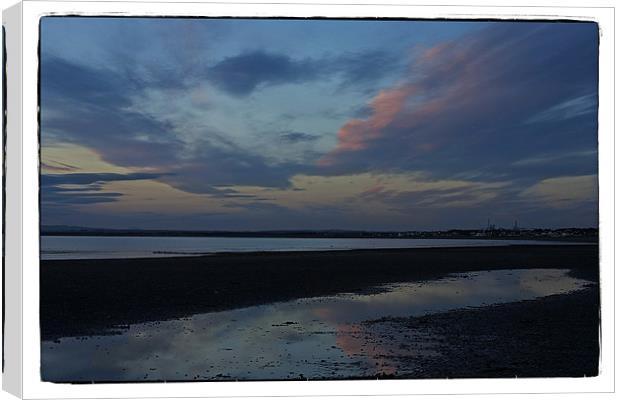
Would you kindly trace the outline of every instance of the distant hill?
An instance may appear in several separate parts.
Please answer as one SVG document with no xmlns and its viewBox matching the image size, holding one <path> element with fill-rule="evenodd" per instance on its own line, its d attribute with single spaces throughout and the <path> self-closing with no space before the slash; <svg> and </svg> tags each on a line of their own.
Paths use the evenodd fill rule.
<svg viewBox="0 0 620 400">
<path fill-rule="evenodd" d="M 156 230 L 95 228 L 63 225 L 42 225 L 41 230 L 41 236 L 162 236 L 177 237 L 181 236 L 190 237 L 272 237 L 321 238 L 382 238 L 405 239 L 510 239 L 565 240 L 598 241 L 598 228 L 571 228 L 549 229 L 545 228 L 523 229 L 506 229 L 500 228 L 491 230 L 487 229 L 456 229 L 437 231 L 361 231 L 332 229 L 328 230 L 276 230 L 254 231 L 222 231 L 218 230 L 202 231 L 180 230 Z"/>
<path fill-rule="evenodd" d="M 41 225 L 41 234 L 45 235 L 45 234 L 53 232 L 62 233 L 82 232 L 91 231 L 101 231 L 102 229 L 91 228 L 75 226 L 61 225 Z"/>
</svg>

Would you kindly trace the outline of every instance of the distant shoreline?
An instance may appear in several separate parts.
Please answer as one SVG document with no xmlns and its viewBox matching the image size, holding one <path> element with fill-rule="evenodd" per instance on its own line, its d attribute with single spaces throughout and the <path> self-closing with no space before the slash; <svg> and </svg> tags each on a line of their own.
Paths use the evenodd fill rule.
<svg viewBox="0 0 620 400">
<path fill-rule="evenodd" d="M 575 236 L 557 237 L 528 235 L 482 236 L 454 235 L 418 236 L 383 236 L 361 235 L 339 235 L 335 234 L 331 235 L 327 234 L 323 235 L 309 234 L 305 235 L 301 234 L 278 234 L 227 233 L 187 233 L 161 232 L 143 233 L 121 232 L 117 233 L 111 232 L 43 232 L 40 237 L 154 237 L 217 237 L 222 238 L 226 237 L 235 238 L 276 238 L 323 239 L 392 239 L 396 240 L 417 239 L 439 239 L 444 240 L 448 239 L 461 240 L 534 240 L 544 241 L 596 243 L 600 240 L 598 236 Z"/>
<path fill-rule="evenodd" d="M 530 228 L 520 228 L 515 225 L 512 229 L 492 226 L 485 228 L 456 228 L 429 230 L 406 229 L 402 230 L 336 229 L 273 229 L 251 230 L 185 230 L 163 229 L 113 228 L 95 228 L 75 226 L 53 225 L 40 225 L 41 236 L 147 236 L 170 237 L 241 237 L 254 238 L 258 237 L 273 238 L 383 238 L 406 239 L 475 239 L 489 239 L 550 238 L 568 240 L 580 238 L 593 241 L 598 239 L 599 231 L 598 227 Z"/>
</svg>

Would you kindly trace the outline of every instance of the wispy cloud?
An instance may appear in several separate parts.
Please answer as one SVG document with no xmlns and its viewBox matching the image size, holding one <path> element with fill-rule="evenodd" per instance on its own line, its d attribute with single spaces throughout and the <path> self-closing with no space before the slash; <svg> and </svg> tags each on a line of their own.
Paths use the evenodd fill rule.
<svg viewBox="0 0 620 400">
<path fill-rule="evenodd" d="M 569 159 L 580 158 L 584 157 L 588 158 L 592 158 L 596 159 L 598 151 L 594 150 L 586 150 L 582 151 L 579 151 L 563 153 L 545 153 L 539 154 L 535 156 L 522 159 L 516 161 L 512 163 L 512 165 L 521 167 L 525 167 L 542 165 L 551 164 L 560 161 L 565 161 Z"/>
<path fill-rule="evenodd" d="M 367 117 L 351 119 L 339 129 L 337 145 L 319 160 L 318 164 L 326 174 L 370 170 L 424 170 L 437 176 L 448 176 L 476 168 L 522 178 L 510 165 L 552 146 L 558 152 L 573 152 L 596 146 L 596 122 L 591 113 L 596 104 L 596 97 L 591 95 L 597 86 L 597 32 L 595 24 L 567 25 L 541 24 L 499 24 L 419 52 L 410 66 L 408 75 L 398 84 L 380 91 L 367 105 L 372 112 Z M 521 122 L 533 116 L 537 119 L 526 127 Z"/>
<path fill-rule="evenodd" d="M 75 166 L 68 164 L 56 161 L 51 160 L 47 162 L 41 162 L 41 167 L 46 170 L 59 172 L 57 171 L 74 171 L 79 170 L 79 168 Z"/>
<path fill-rule="evenodd" d="M 564 101 L 551 107 L 548 109 L 541 112 L 526 120 L 527 123 L 549 122 L 566 120 L 580 117 L 584 115 L 591 114 L 594 116 L 597 110 L 598 102 L 598 98 L 597 94 L 589 94 Z"/>
<path fill-rule="evenodd" d="M 556 208 L 569 208 L 581 205 L 584 203 L 589 203 L 593 205 L 598 199 L 598 179 L 597 175 L 587 175 L 583 176 L 569 176 L 544 179 L 521 192 L 520 196 L 529 200 L 542 203 L 545 206 L 550 206 Z"/>
<path fill-rule="evenodd" d="M 125 174 L 107 173 L 67 173 L 65 174 L 41 174 L 41 202 L 45 206 L 64 204 L 88 204 L 114 202 L 118 200 L 123 194 L 118 192 L 105 191 L 103 187 L 107 182 L 139 180 L 156 179 L 162 174 L 142 173 Z"/>
</svg>

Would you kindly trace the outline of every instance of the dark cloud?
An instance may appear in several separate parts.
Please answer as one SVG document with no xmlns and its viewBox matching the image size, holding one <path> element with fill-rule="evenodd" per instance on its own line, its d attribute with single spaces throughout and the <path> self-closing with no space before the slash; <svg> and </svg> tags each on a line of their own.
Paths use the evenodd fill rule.
<svg viewBox="0 0 620 400">
<path fill-rule="evenodd" d="M 285 55 L 258 51 L 254 51 L 227 58 L 212 66 L 207 73 L 207 78 L 215 85 L 231 94 L 240 96 L 249 94 L 259 86 L 306 81 L 316 78 L 318 72 L 316 64 L 309 60 L 294 60 Z"/>
<path fill-rule="evenodd" d="M 103 191 L 103 185 L 108 182 L 119 181 L 142 180 L 159 178 L 162 174 L 142 173 L 123 174 L 113 173 L 70 173 L 66 174 L 42 174 L 40 179 L 41 195 L 41 202 L 46 207 L 65 204 L 83 204 L 104 203 L 117 201 L 122 195 L 122 193 Z"/>
<path fill-rule="evenodd" d="M 162 174 L 148 173 L 132 173 L 128 174 L 112 173 L 72 173 L 68 174 L 45 174 L 41 175 L 41 186 L 66 185 L 85 185 L 115 181 L 143 180 L 148 179 L 154 179 L 162 176 Z"/>
<path fill-rule="evenodd" d="M 323 58 L 311 58 L 295 60 L 286 55 L 261 51 L 253 51 L 226 58 L 209 68 L 207 72 L 207 79 L 217 87 L 235 96 L 246 96 L 261 87 L 280 84 L 307 82 L 332 76 L 339 76 L 343 87 L 355 85 L 366 86 L 376 82 L 400 66 L 397 55 L 386 51 L 369 50 L 364 52 L 349 53 L 337 56 L 327 56 Z"/>
<path fill-rule="evenodd" d="M 302 165 L 290 163 L 269 164 L 261 157 L 250 154 L 240 149 L 218 149 L 205 145 L 200 148 L 200 157 L 196 157 L 191 161 L 170 169 L 172 174 L 161 179 L 167 183 L 175 187 L 188 192 L 221 195 L 222 191 L 218 188 L 235 185 L 258 186 L 276 188 L 286 188 L 291 186 L 290 177 L 304 169 Z"/>
<path fill-rule="evenodd" d="M 41 72 L 41 98 L 42 104 L 70 102 L 84 101 L 102 108 L 129 106 L 129 100 L 126 94 L 135 88 L 130 82 L 105 69 L 92 69 L 49 55 L 44 55 L 42 59 Z"/>
<path fill-rule="evenodd" d="M 127 110 L 131 102 L 131 95 L 144 88 L 130 77 L 107 70 L 100 70 L 58 59 L 52 56 L 43 56 L 42 60 L 41 93 L 41 102 L 43 117 L 41 122 L 42 136 L 47 142 L 54 137 L 64 142 L 71 142 L 91 148 L 100 154 L 104 160 L 117 165 L 142 167 L 156 164 L 161 167 L 169 163 L 174 164 L 177 152 L 182 148 L 182 143 L 174 135 L 169 124 L 162 123 L 148 116 Z"/>
<path fill-rule="evenodd" d="M 47 190 L 45 197 L 41 200 L 44 207 L 49 207 L 50 204 L 57 205 L 65 204 L 66 205 L 90 204 L 115 202 L 124 194 L 116 192 L 94 193 L 83 193 L 78 191 L 60 190 L 57 188 L 52 188 Z"/>
<path fill-rule="evenodd" d="M 290 132 L 286 133 L 282 133 L 281 138 L 288 142 L 294 143 L 301 142 L 306 142 L 318 140 L 319 136 L 302 132 Z"/>
</svg>

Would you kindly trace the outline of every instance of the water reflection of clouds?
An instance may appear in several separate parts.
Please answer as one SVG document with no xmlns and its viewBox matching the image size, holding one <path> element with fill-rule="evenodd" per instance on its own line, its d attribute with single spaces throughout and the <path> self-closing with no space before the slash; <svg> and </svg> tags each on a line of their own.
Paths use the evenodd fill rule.
<svg viewBox="0 0 620 400">
<path fill-rule="evenodd" d="M 102 381 L 109 380 L 172 380 L 333 378 L 338 377 L 371 376 L 377 373 L 394 373 L 417 368 L 411 358 L 407 365 L 398 362 L 398 356 L 411 357 L 424 350 L 424 345 L 397 347 L 397 343 L 410 343 L 419 339 L 407 337 L 408 332 L 391 332 L 386 336 L 395 338 L 388 344 L 385 333 L 359 329 L 359 322 L 388 316 L 405 317 L 458 308 L 480 306 L 486 304 L 522 300 L 580 289 L 589 282 L 567 276 L 567 270 L 540 270 L 502 270 L 453 275 L 437 281 L 389 285 L 384 292 L 370 295 L 344 295 L 300 300 L 199 315 L 179 320 L 134 325 L 120 335 L 92 337 L 82 339 L 66 338 L 57 343 L 47 342 L 42 343 L 42 371 L 44 380 Z"/>
<path fill-rule="evenodd" d="M 558 276 L 557 271 L 562 271 L 565 275 L 569 270 L 525 270 L 519 275 L 520 279 L 520 286 L 522 291 L 531 293 L 536 296 L 543 296 L 547 295 L 551 292 L 556 293 L 562 293 L 571 289 L 569 287 L 582 286 L 584 281 L 567 276 Z"/>
<path fill-rule="evenodd" d="M 420 315 L 430 312 L 510 301 L 514 301 L 543 296 L 553 293 L 563 293 L 581 287 L 583 281 L 566 275 L 568 270 L 531 269 L 533 270 L 502 270 L 450 276 L 436 281 L 421 283 L 390 285 L 390 291 L 369 295 L 357 295 L 346 297 L 332 297 L 322 301 L 313 311 L 316 316 L 333 323 L 341 321 L 359 322 L 368 319 L 374 319 L 383 316 L 403 316 Z"/>
<path fill-rule="evenodd" d="M 419 330 L 404 329 L 398 322 L 388 321 L 379 324 L 339 324 L 337 330 L 337 345 L 350 357 L 363 357 L 366 363 L 359 363 L 365 376 L 394 375 L 412 374 L 424 369 L 427 357 L 436 357 L 440 355 L 435 346 L 443 340 L 443 336 Z"/>
</svg>

